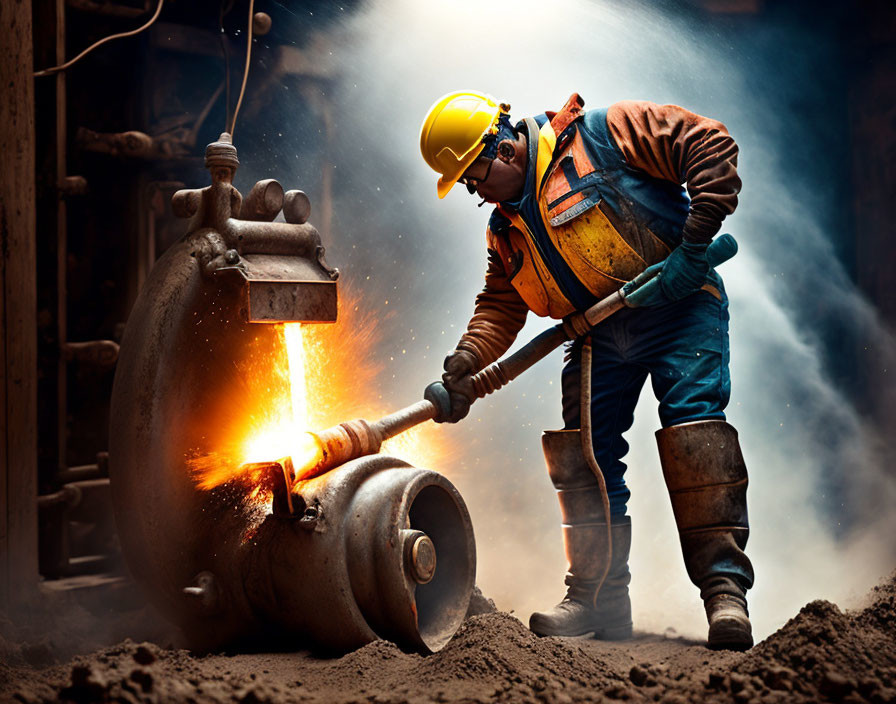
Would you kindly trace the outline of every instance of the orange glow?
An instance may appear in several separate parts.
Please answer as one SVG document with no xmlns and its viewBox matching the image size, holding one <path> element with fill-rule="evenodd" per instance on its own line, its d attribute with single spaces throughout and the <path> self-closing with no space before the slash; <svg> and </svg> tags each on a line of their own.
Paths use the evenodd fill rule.
<svg viewBox="0 0 896 704">
<path fill-rule="evenodd" d="M 248 436 L 243 446 L 242 464 L 274 460 L 287 456 L 291 457 L 296 468 L 315 465 L 322 457 L 317 441 L 307 431 L 309 425 L 304 336 L 305 329 L 298 323 L 288 323 L 281 326 L 283 344 L 286 354 L 286 375 L 289 392 L 289 403 L 272 409 L 273 420 L 261 430 Z"/>
<path fill-rule="evenodd" d="M 228 446 L 197 454 L 187 460 L 198 488 L 209 490 L 235 479 L 245 484 L 247 496 L 252 500 L 270 503 L 270 493 L 259 488 L 261 479 L 246 467 L 251 464 L 275 461 L 290 456 L 299 478 L 322 459 L 321 447 L 309 430 L 320 430 L 360 416 L 372 421 L 397 409 L 384 407 L 376 383 L 385 366 L 377 360 L 375 349 L 378 342 L 376 312 L 362 310 L 362 297 L 346 293 L 344 284 L 340 294 L 338 321 L 332 324 L 278 324 L 258 335 L 247 359 L 236 364 L 240 387 L 235 393 L 242 402 L 233 407 L 239 412 L 229 419 Z M 419 466 L 435 468 L 444 457 L 444 441 L 433 423 L 426 423 L 384 443 L 382 451 Z M 417 400 L 414 388 L 394 395 L 410 403 Z"/>
</svg>

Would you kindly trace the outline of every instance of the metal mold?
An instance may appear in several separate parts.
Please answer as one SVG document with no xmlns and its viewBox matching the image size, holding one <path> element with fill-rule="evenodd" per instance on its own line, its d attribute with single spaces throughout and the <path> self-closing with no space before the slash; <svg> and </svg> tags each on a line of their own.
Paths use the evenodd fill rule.
<svg viewBox="0 0 896 704">
<path fill-rule="evenodd" d="M 290 191 L 284 195 L 282 186 L 273 178 L 257 182 L 245 200 L 231 182 L 239 163 L 236 150 L 225 133 L 206 148 L 206 164 L 212 176 L 212 185 L 203 189 L 187 189 L 176 192 L 172 199 L 172 211 L 179 217 L 190 218 L 187 237 L 195 245 L 192 253 L 207 276 L 221 276 L 222 284 L 239 288 L 241 297 L 240 313 L 245 321 L 258 323 L 291 322 L 334 322 L 337 314 L 336 270 L 326 264 L 320 236 L 315 228 L 296 215 L 297 211 L 306 218 L 311 208 L 301 191 Z M 283 207 L 287 222 L 272 222 Z"/>
<path fill-rule="evenodd" d="M 241 257 L 244 265 L 240 272 L 245 279 L 245 302 L 247 319 L 251 322 L 286 322 L 298 320 L 335 321 L 337 314 L 336 282 L 316 278 L 320 267 L 303 259 L 259 254 L 247 255 Z"/>
<path fill-rule="evenodd" d="M 475 573 L 475 553 L 470 518 L 456 489 L 441 475 L 380 455 L 350 461 L 321 476 L 295 484 L 289 459 L 263 464 L 274 495 L 272 512 L 264 518 L 248 509 L 245 487 L 228 483 L 206 492 L 197 486 L 187 461 L 192 455 L 211 455 L 230 443 L 234 417 L 238 419 L 244 402 L 237 370 L 261 347 L 280 344 L 276 326 L 255 324 L 280 320 L 324 321 L 335 319 L 336 272 L 325 265 L 317 231 L 310 225 L 238 219 L 243 200 L 230 183 L 237 153 L 225 139 L 209 150 L 210 188 L 176 193 L 174 207 L 191 218 L 186 236 L 157 261 L 133 307 L 121 344 L 112 396 L 109 459 L 112 499 L 123 554 L 130 570 L 158 608 L 182 629 L 196 649 L 217 649 L 272 635 L 343 652 L 381 637 L 424 651 L 438 649 L 451 637 L 466 613 Z M 277 188 L 264 181 L 257 191 L 255 213 L 277 203 Z"/>
<path fill-rule="evenodd" d="M 466 615 L 475 575 L 475 547 L 469 515 L 457 490 L 439 473 L 413 467 L 388 455 L 356 459 L 320 477 L 301 483 L 297 493 L 303 510 L 292 515 L 269 515 L 253 539 L 257 546 L 247 557 L 246 572 L 252 575 L 271 575 L 269 580 L 254 579 L 246 589 L 252 604 L 265 618 L 291 632 L 311 635 L 316 643 L 332 650 L 347 650 L 379 638 L 389 639 L 408 647 L 428 652 L 439 650 L 453 635 Z M 415 578 L 415 571 L 430 570 L 426 583 Z M 409 544 L 418 546 L 418 562 L 415 566 Z M 421 554 L 421 543 L 431 546 L 429 559 Z"/>
</svg>

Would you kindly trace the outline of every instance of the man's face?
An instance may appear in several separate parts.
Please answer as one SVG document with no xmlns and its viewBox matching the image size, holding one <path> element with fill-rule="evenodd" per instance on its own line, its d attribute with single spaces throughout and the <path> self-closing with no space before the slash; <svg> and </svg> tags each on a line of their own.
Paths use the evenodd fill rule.
<svg viewBox="0 0 896 704">
<path fill-rule="evenodd" d="M 503 140 L 498 146 L 496 159 L 479 158 L 472 163 L 463 174 L 460 182 L 472 186 L 479 197 L 490 203 L 516 200 L 521 196 L 525 184 L 526 168 L 526 151 L 527 145 L 525 136 L 521 133 L 516 140 Z"/>
</svg>

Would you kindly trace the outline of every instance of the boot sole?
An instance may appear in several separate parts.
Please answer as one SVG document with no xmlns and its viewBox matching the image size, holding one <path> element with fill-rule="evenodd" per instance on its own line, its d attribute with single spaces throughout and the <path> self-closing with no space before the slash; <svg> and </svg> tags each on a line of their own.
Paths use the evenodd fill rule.
<svg viewBox="0 0 896 704">
<path fill-rule="evenodd" d="M 541 637 L 577 637 L 591 635 L 597 640 L 614 641 L 620 641 L 631 640 L 633 631 L 631 623 L 616 626 L 604 627 L 599 627 L 591 625 L 584 627 L 584 630 L 578 629 L 574 631 L 555 629 L 540 623 L 536 620 L 530 619 L 529 627 L 532 632 Z"/>
<path fill-rule="evenodd" d="M 575 637 L 582 636 L 594 633 L 595 627 L 589 626 L 583 630 L 577 629 L 573 631 L 551 628 L 530 619 L 529 628 L 535 634 L 542 637 Z"/>
<path fill-rule="evenodd" d="M 594 631 L 594 638 L 598 640 L 609 641 L 622 641 L 631 640 L 633 635 L 633 625 L 630 623 L 624 625 L 599 628 Z"/>
<path fill-rule="evenodd" d="M 743 624 L 735 621 L 728 621 L 715 624 L 710 630 L 707 645 L 710 650 L 723 650 L 744 651 L 750 649 L 754 643 L 751 630 Z"/>
</svg>

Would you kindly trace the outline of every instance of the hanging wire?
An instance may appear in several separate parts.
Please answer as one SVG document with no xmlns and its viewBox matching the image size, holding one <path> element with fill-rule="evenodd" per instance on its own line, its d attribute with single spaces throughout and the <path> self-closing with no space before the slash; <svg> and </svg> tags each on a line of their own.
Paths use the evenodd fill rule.
<svg viewBox="0 0 896 704">
<path fill-rule="evenodd" d="M 249 7 L 247 34 L 247 46 L 245 64 L 241 88 L 238 99 L 229 130 L 232 139 L 234 134 L 236 121 L 244 95 L 250 66 L 251 54 L 253 35 L 254 0 L 250 0 Z"/>
<path fill-rule="evenodd" d="M 230 77 L 230 61 L 229 42 L 223 24 L 224 17 L 229 13 L 233 6 L 235 0 L 222 0 L 219 13 L 219 39 L 223 54 L 224 60 L 224 83 L 225 105 L 225 132 L 230 123 L 231 82 Z"/>
<path fill-rule="evenodd" d="M 164 4 L 164 0 L 160 0 L 152 17 L 143 25 L 136 29 L 108 36 L 96 42 L 68 61 L 62 64 L 33 73 L 35 77 L 40 77 L 52 75 L 61 71 L 66 70 L 95 49 L 113 40 L 133 36 L 142 32 L 150 27 L 158 18 Z"/>
</svg>

